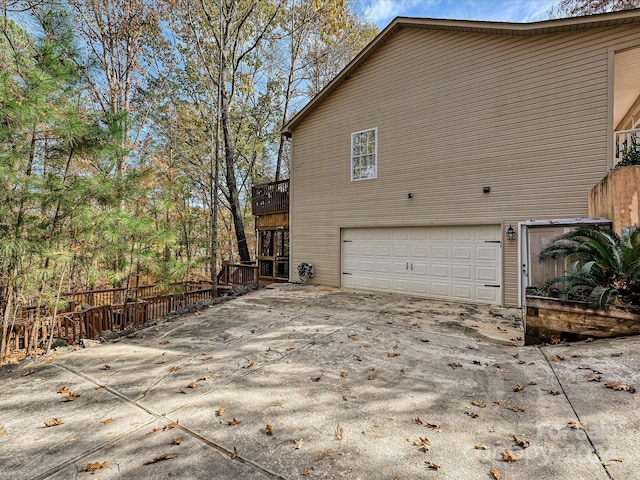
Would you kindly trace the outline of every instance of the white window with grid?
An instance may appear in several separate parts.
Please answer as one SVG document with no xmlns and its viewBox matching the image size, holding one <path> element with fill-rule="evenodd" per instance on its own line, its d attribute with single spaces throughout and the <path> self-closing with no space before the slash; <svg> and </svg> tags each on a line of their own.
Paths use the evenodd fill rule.
<svg viewBox="0 0 640 480">
<path fill-rule="evenodd" d="M 352 133 L 351 140 L 351 180 L 356 180 L 373 179 L 377 177 L 377 128 L 370 129 Z"/>
</svg>

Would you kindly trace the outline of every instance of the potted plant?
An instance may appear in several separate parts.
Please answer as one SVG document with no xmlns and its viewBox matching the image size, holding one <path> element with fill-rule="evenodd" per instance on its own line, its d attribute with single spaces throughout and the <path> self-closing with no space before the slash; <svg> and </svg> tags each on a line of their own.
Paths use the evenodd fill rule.
<svg viewBox="0 0 640 480">
<path fill-rule="evenodd" d="M 540 295 L 528 295 L 526 320 L 528 337 L 545 337 L 557 335 L 579 339 L 589 337 L 609 337 L 640 333 L 640 255 L 640 231 L 637 227 L 623 228 L 620 236 L 611 230 L 583 227 L 567 233 L 553 240 L 539 255 L 540 260 L 559 257 L 565 258 L 569 263 L 568 272 L 551 280 L 539 290 Z"/>
</svg>

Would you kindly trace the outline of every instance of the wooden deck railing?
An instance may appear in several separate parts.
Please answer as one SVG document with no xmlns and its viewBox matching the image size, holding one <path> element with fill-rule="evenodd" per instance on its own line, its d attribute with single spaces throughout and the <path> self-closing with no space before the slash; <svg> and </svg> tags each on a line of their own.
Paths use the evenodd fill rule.
<svg viewBox="0 0 640 480">
<path fill-rule="evenodd" d="M 160 319 L 172 312 L 203 300 L 212 298 L 213 294 L 210 286 L 202 287 L 198 290 L 192 290 L 178 293 L 155 296 L 126 304 L 92 306 L 75 311 L 70 311 L 56 315 L 55 319 L 51 316 L 45 316 L 39 319 L 32 317 L 16 320 L 9 332 L 8 345 L 8 350 L 17 350 L 27 348 L 30 338 L 32 344 L 40 348 L 45 346 L 49 337 L 65 341 L 67 345 L 78 343 L 81 338 L 94 339 L 102 337 L 106 331 L 119 332 L 131 327 L 137 327 L 154 320 Z"/>
<path fill-rule="evenodd" d="M 49 337 L 63 341 L 68 345 L 77 344 L 81 338 L 98 339 L 108 331 L 119 332 L 131 327 L 136 327 L 161 318 L 175 311 L 214 296 L 210 282 L 189 282 L 189 283 L 173 284 L 166 288 L 156 285 L 145 286 L 127 289 L 122 288 L 80 292 L 65 295 L 65 299 L 69 301 L 69 306 L 54 317 L 46 307 L 41 307 L 38 315 L 38 306 L 26 306 L 21 310 L 22 318 L 16 318 L 10 326 L 7 341 L 7 352 L 25 349 L 30 351 L 33 346 L 37 349 L 46 347 Z M 257 265 L 225 264 L 218 276 L 218 281 L 222 287 L 218 293 L 236 285 L 258 284 L 258 269 Z M 128 300 L 124 302 L 125 294 Z"/>
<path fill-rule="evenodd" d="M 223 264 L 222 268 L 217 278 L 218 282 L 218 285 L 230 285 L 228 286 L 258 284 L 258 266 L 251 264 Z"/>
<path fill-rule="evenodd" d="M 252 189 L 252 209 L 253 215 L 258 216 L 267 214 L 286 213 L 289 211 L 289 180 L 283 180 L 279 181 L 255 186 Z"/>
<path fill-rule="evenodd" d="M 614 149 L 613 168 L 626 157 L 625 156 L 631 153 L 636 153 L 639 148 L 640 150 L 640 129 L 630 129 L 632 130 L 615 131 L 613 145 Z"/>
</svg>

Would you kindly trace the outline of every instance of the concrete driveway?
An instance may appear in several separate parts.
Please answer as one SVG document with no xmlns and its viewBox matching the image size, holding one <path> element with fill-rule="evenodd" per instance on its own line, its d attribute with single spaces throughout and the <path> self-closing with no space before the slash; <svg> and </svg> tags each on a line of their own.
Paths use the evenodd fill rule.
<svg viewBox="0 0 640 480">
<path fill-rule="evenodd" d="M 191 315 L 168 320 L 115 342 L 42 358 L 35 362 L 0 369 L 0 479 L 120 479 L 165 478 L 196 479 L 385 479 L 621 479 L 639 478 L 640 413 L 637 395 L 604 387 L 609 382 L 640 386 L 640 339 L 631 338 L 542 347 L 522 346 L 519 311 L 445 303 L 398 295 L 352 293 L 320 287 L 282 285 L 264 289 Z"/>
</svg>

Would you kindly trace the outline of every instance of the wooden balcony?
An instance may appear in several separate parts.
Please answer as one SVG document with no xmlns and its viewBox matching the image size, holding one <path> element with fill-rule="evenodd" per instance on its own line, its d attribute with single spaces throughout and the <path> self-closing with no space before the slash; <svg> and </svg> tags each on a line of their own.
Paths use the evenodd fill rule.
<svg viewBox="0 0 640 480">
<path fill-rule="evenodd" d="M 272 214 L 285 213 L 289 212 L 289 179 L 255 186 L 252 189 L 252 210 L 254 216 L 268 215 Z"/>
</svg>

